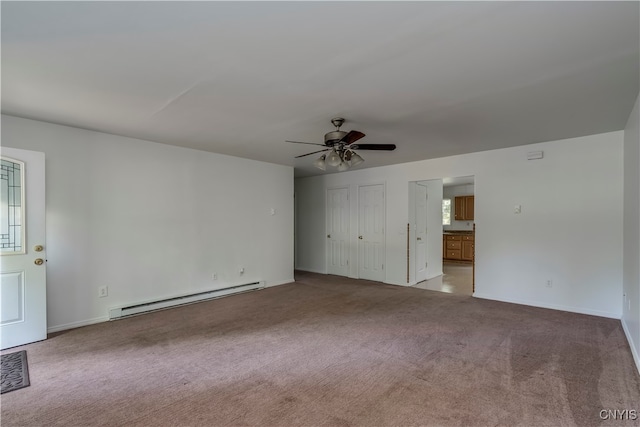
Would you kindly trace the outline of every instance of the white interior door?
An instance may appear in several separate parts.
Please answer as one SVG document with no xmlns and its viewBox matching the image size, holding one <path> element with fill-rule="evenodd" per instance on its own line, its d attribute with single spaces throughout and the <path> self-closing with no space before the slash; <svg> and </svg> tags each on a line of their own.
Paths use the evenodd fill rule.
<svg viewBox="0 0 640 427">
<path fill-rule="evenodd" d="M 384 281 L 385 243 L 384 227 L 385 221 L 385 208 L 384 185 L 368 185 L 359 187 L 358 201 L 359 207 L 359 215 L 358 219 L 359 229 L 358 243 L 359 265 L 359 278 L 377 281 Z"/>
<path fill-rule="evenodd" d="M 45 339 L 47 335 L 46 306 L 45 185 L 45 153 L 3 147 L 0 152 L 2 167 L 1 171 L 0 240 L 0 347 L 3 349 Z"/>
<path fill-rule="evenodd" d="M 415 205 L 416 215 L 415 219 L 416 223 L 415 237 L 416 241 L 415 247 L 416 253 L 415 261 L 416 275 L 416 282 L 420 282 L 427 279 L 427 199 L 428 195 L 426 186 L 418 184 L 415 187 Z"/>
<path fill-rule="evenodd" d="M 327 194 L 327 255 L 328 263 L 327 270 L 329 274 L 344 276 L 349 276 L 349 214 L 350 210 L 349 203 L 349 188 L 338 188 L 336 189 L 328 189 Z"/>
</svg>

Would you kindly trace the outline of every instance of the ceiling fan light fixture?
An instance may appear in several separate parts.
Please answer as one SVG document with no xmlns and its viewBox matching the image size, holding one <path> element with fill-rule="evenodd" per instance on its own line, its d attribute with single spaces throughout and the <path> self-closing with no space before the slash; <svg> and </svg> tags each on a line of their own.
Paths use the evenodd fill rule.
<svg viewBox="0 0 640 427">
<path fill-rule="evenodd" d="M 326 158 L 326 163 L 334 167 L 338 166 L 341 162 L 341 159 L 339 155 L 335 149 L 334 148 Z"/>
<path fill-rule="evenodd" d="M 392 151 L 396 149 L 396 144 L 362 144 L 358 142 L 366 135 L 362 132 L 355 130 L 347 132 L 340 130 L 346 119 L 337 117 L 330 121 L 336 128 L 334 131 L 326 133 L 323 144 L 308 142 L 288 140 L 285 142 L 321 146 L 323 149 L 300 155 L 294 158 L 304 157 L 318 153 L 330 151 L 328 154 L 324 154 L 312 163 L 314 167 L 326 171 L 328 165 L 332 167 L 336 167 L 339 172 L 345 171 L 364 162 L 364 159 L 353 150 L 373 150 Z"/>
<path fill-rule="evenodd" d="M 326 155 L 323 154 L 322 156 L 317 159 L 313 162 L 313 166 L 324 171 L 325 169 L 326 171 L 326 165 L 325 161 Z"/>
<path fill-rule="evenodd" d="M 342 161 L 337 167 L 337 170 L 341 172 L 349 169 L 349 165 L 346 161 Z"/>
<path fill-rule="evenodd" d="M 360 155 L 353 151 L 351 151 L 351 156 L 350 160 L 351 166 L 355 166 L 359 164 L 363 163 L 364 160 Z"/>
</svg>

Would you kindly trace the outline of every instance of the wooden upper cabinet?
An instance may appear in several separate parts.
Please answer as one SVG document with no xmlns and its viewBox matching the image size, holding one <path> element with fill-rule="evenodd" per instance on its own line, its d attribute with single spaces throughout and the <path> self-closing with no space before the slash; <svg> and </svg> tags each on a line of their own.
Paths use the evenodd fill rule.
<svg viewBox="0 0 640 427">
<path fill-rule="evenodd" d="M 474 196 L 465 196 L 465 219 L 469 220 L 473 220 L 474 218 Z"/>
<path fill-rule="evenodd" d="M 465 200 L 464 196 L 456 196 L 455 198 L 454 209 L 454 219 L 460 221 L 464 219 L 465 211 Z"/>
<path fill-rule="evenodd" d="M 454 219 L 459 221 L 470 220 L 474 220 L 474 195 L 468 196 L 456 196 L 454 204 Z"/>
</svg>

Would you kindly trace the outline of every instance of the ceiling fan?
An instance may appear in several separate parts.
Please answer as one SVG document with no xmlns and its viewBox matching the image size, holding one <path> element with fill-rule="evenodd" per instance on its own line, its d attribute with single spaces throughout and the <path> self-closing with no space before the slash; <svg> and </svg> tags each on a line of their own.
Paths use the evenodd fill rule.
<svg viewBox="0 0 640 427">
<path fill-rule="evenodd" d="M 324 144 L 296 141 L 284 141 L 286 142 L 313 145 L 325 147 L 324 149 L 301 155 L 295 157 L 298 158 L 322 152 L 330 151 L 330 154 L 324 154 L 319 158 L 313 162 L 314 166 L 322 170 L 326 170 L 326 165 L 337 167 L 338 171 L 344 171 L 363 162 L 365 160 L 353 150 L 379 150 L 390 151 L 395 150 L 396 144 L 357 144 L 356 142 L 365 136 L 364 133 L 354 130 L 347 132 L 339 130 L 346 119 L 337 117 L 331 120 L 331 122 L 337 130 L 326 133 L 324 137 Z"/>
</svg>

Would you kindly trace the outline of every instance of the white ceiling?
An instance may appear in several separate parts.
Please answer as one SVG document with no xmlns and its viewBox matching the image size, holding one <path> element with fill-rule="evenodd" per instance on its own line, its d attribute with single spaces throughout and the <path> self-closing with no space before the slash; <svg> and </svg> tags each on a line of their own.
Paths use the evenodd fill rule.
<svg viewBox="0 0 640 427">
<path fill-rule="evenodd" d="M 552 140 L 623 129 L 639 90 L 639 2 L 130 2 L 1 2 L 2 113 L 253 159 L 295 166 L 297 177 L 323 173 L 310 165 L 317 156 L 293 159 L 317 147 L 286 143 L 287 139 L 322 143 L 323 134 L 334 129 L 329 120 L 339 115 L 348 119 L 342 130 L 356 129 L 367 134 L 362 143 L 397 143 L 398 149 L 392 152 L 360 151 L 365 160 L 357 169 Z"/>
</svg>

